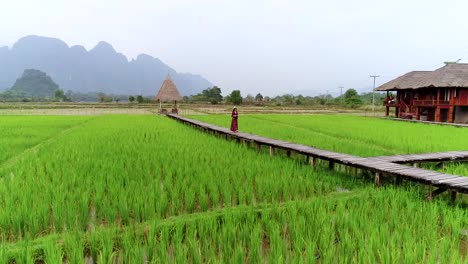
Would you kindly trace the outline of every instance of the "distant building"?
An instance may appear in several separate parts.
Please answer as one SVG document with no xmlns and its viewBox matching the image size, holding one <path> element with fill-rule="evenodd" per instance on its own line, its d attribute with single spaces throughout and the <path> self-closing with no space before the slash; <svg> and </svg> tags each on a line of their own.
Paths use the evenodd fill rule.
<svg viewBox="0 0 468 264">
<path fill-rule="evenodd" d="M 389 115 L 390 108 L 395 107 L 395 114 L 397 117 L 429 121 L 455 123 L 468 123 L 468 64 L 448 64 L 434 71 L 413 71 L 406 74 L 375 88 L 375 91 L 387 91 L 387 97 L 384 103 L 386 107 L 386 115 Z M 392 99 L 391 91 L 396 91 L 396 96 Z"/>
<path fill-rule="evenodd" d="M 182 100 L 182 97 L 176 87 L 169 74 L 167 74 L 166 78 L 163 82 L 154 100 L 160 104 L 160 112 L 163 113 L 167 112 L 167 110 L 161 108 L 161 103 L 164 102 L 169 102 L 174 103 L 174 105 L 172 109 L 172 113 L 178 113 L 177 102 Z"/>
</svg>

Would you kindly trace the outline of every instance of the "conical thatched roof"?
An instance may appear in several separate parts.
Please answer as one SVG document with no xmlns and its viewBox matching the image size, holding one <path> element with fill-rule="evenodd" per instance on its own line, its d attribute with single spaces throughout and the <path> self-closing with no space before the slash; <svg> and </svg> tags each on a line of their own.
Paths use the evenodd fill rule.
<svg viewBox="0 0 468 264">
<path fill-rule="evenodd" d="M 155 98 L 155 101 L 167 102 L 174 101 L 181 101 L 182 97 L 176 87 L 169 74 L 167 74 L 166 78 L 164 81 Z"/>
<path fill-rule="evenodd" d="M 384 84 L 376 88 L 375 91 L 383 91 L 407 89 L 418 89 L 430 87 L 468 87 L 468 64 L 457 63 L 455 64 L 448 64 L 445 66 L 434 71 L 414 71 L 406 74 Z"/>
</svg>

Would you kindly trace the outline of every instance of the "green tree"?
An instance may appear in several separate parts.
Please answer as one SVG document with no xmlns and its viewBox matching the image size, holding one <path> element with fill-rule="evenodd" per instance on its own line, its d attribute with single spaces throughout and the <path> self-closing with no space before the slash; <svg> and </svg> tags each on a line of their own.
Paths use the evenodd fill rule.
<svg viewBox="0 0 468 264">
<path fill-rule="evenodd" d="M 263 101 L 263 97 L 261 93 L 259 93 L 255 96 L 255 100 L 258 102 L 259 102 Z"/>
<path fill-rule="evenodd" d="M 361 99 L 363 104 L 367 105 L 371 105 L 372 103 L 372 99 L 374 95 L 375 100 L 375 104 L 382 104 L 386 96 L 386 94 L 384 93 L 375 92 L 373 96 L 373 94 L 372 92 L 367 92 L 369 93 L 361 93 L 360 96 Z"/>
<path fill-rule="evenodd" d="M 355 89 L 349 89 L 345 92 L 344 97 L 344 98 L 346 105 L 353 107 L 357 106 L 362 104 L 362 101 L 360 97 Z"/>
<path fill-rule="evenodd" d="M 64 91 L 61 89 L 57 89 L 56 91 L 55 89 L 54 95 L 55 99 L 59 101 L 64 101 L 65 97 Z"/>
<path fill-rule="evenodd" d="M 143 103 L 144 99 L 142 95 L 138 95 L 136 99 L 138 103 Z"/>
<path fill-rule="evenodd" d="M 128 99 L 130 103 L 133 103 L 135 100 L 135 98 L 132 94 L 131 97 L 130 95 Z"/>
<path fill-rule="evenodd" d="M 202 94 L 204 98 L 212 104 L 217 104 L 221 102 L 223 98 L 221 94 L 221 90 L 219 87 L 215 86 L 211 87 L 213 88 L 208 88 L 202 91 Z"/>
<path fill-rule="evenodd" d="M 291 94 L 286 94 L 282 96 L 283 98 L 284 103 L 288 105 L 292 105 L 294 101 L 294 96 Z"/>
<path fill-rule="evenodd" d="M 232 103 L 237 105 L 241 104 L 243 99 L 242 98 L 240 90 L 233 90 L 229 96 L 227 97 L 228 101 Z"/>
</svg>

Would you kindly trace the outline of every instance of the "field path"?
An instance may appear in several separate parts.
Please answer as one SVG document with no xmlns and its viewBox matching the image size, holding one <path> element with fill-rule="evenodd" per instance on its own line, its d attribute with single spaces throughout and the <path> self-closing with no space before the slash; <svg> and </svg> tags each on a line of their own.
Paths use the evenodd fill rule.
<svg viewBox="0 0 468 264">
<path fill-rule="evenodd" d="M 14 164 L 22 158 L 30 154 L 36 154 L 40 147 L 41 147 L 45 144 L 51 142 L 57 138 L 78 128 L 81 127 L 90 121 L 96 119 L 98 116 L 91 118 L 78 123 L 78 124 L 72 126 L 59 131 L 53 134 L 39 143 L 33 146 L 28 148 L 14 156 L 6 160 L 2 163 L 0 165 L 0 169 L 4 169 L 5 167 L 14 165 Z"/>
<path fill-rule="evenodd" d="M 332 192 L 327 194 L 316 196 L 306 199 L 289 200 L 289 201 L 273 203 L 269 202 L 259 204 L 255 206 L 248 206 L 244 205 L 240 206 L 228 206 L 221 209 L 210 210 L 202 212 L 186 213 L 168 217 L 164 219 L 158 220 L 158 225 L 171 225 L 178 222 L 185 222 L 198 220 L 210 217 L 215 217 L 231 213 L 240 212 L 249 212 L 249 210 L 256 212 L 259 212 L 277 209 L 279 210 L 284 209 L 299 203 L 301 204 L 314 202 L 318 199 L 327 199 L 327 201 L 344 200 L 356 199 L 366 195 L 364 192 L 360 192 L 355 190 L 344 191 L 338 190 L 340 191 Z"/>
<path fill-rule="evenodd" d="M 98 233 L 110 228 L 118 230 L 120 234 L 131 231 L 139 230 L 141 232 L 146 228 L 153 226 L 159 227 L 164 226 L 172 226 L 181 223 L 189 223 L 206 219 L 224 216 L 233 213 L 246 213 L 254 212 L 258 213 L 276 210 L 285 210 L 290 207 L 298 204 L 302 205 L 315 202 L 320 199 L 325 199 L 329 202 L 344 200 L 349 200 L 361 198 L 367 194 L 357 189 L 356 190 L 346 191 L 338 191 L 305 199 L 293 200 L 276 203 L 262 203 L 255 206 L 248 206 L 244 205 L 240 206 L 225 207 L 221 209 L 217 209 L 199 212 L 188 213 L 184 213 L 157 220 L 149 220 L 145 222 L 137 223 L 121 226 L 98 225 L 94 229 L 79 233 L 84 237 L 92 233 Z M 26 244 L 32 247 L 39 247 L 49 239 L 53 239 L 57 241 L 63 240 L 65 235 L 72 233 L 77 233 L 74 231 L 68 231 L 70 232 L 55 233 L 37 237 L 35 239 L 27 241 L 19 240 L 12 242 L 3 241 L 3 246 L 8 248 L 8 250 L 17 249 L 22 247 Z"/>
</svg>

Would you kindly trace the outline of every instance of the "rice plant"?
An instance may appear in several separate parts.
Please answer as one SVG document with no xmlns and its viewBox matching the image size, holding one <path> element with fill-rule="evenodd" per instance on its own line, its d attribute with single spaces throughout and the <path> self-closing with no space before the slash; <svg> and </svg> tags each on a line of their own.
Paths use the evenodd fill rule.
<svg viewBox="0 0 468 264">
<path fill-rule="evenodd" d="M 359 262 L 408 263 L 423 262 L 456 263 L 467 261 L 459 247 L 459 233 L 468 227 L 466 206 L 461 202 L 450 204 L 440 200 L 429 202 L 420 199 L 425 188 L 417 185 L 407 184 L 397 187 L 373 189 L 364 178 L 319 167 L 313 170 L 305 162 L 256 152 L 239 144 L 209 135 L 161 116 L 133 116 L 117 115 L 95 117 L 77 125 L 66 133 L 57 133 L 34 151 L 10 163 L 0 165 L 0 262 L 24 263 L 45 262 L 83 263 L 86 258 L 99 263 L 274 262 Z"/>
</svg>

